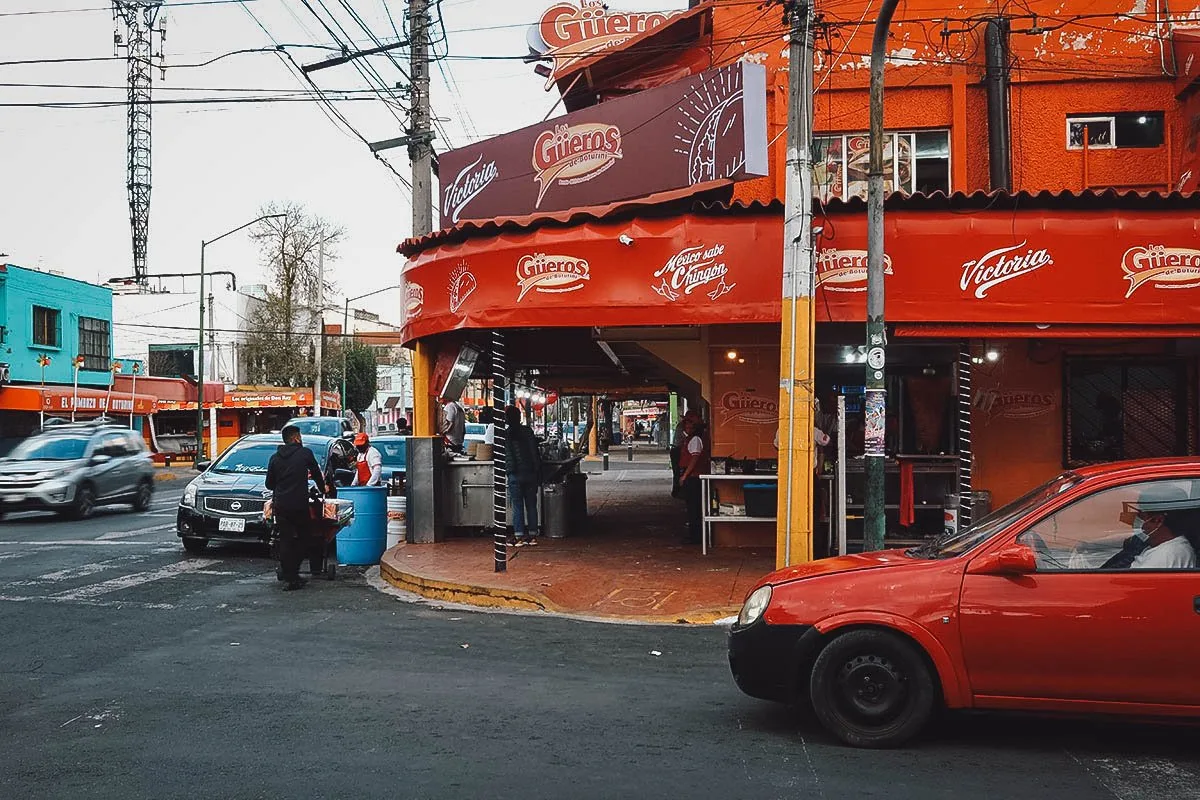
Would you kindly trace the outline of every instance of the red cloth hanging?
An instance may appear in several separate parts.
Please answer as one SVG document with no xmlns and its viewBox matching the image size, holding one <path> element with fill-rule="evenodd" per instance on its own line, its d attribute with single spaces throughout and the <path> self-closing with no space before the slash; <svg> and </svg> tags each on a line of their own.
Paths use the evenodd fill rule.
<svg viewBox="0 0 1200 800">
<path fill-rule="evenodd" d="M 900 497 L 899 522 L 902 527 L 910 527 L 915 521 L 914 480 L 913 463 L 908 460 L 901 459 L 899 464 L 900 470 L 899 482 L 900 486 Z"/>
</svg>

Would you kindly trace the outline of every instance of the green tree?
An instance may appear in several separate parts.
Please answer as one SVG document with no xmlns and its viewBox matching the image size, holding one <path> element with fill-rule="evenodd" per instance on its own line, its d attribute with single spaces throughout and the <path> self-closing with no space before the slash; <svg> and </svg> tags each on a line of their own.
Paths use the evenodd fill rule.
<svg viewBox="0 0 1200 800">
<path fill-rule="evenodd" d="M 374 348 L 361 343 L 353 342 L 348 346 L 346 353 L 346 407 L 360 414 L 375 401 L 378 386 L 376 354 Z"/>
<path fill-rule="evenodd" d="M 268 279 L 266 293 L 253 307 L 246 325 L 245 353 L 249 378 L 252 382 L 296 387 L 311 386 L 315 376 L 315 336 L 321 328 L 321 309 L 317 308 L 320 295 L 319 259 L 320 241 L 324 239 L 326 276 L 337 257 L 336 245 L 344 236 L 343 230 L 309 213 L 301 205 L 271 203 L 261 209 L 262 215 L 283 214 L 282 218 L 264 220 L 251 229 L 251 239 L 259 245 Z M 328 279 L 324 283 L 324 297 L 330 297 L 335 287 Z"/>
</svg>

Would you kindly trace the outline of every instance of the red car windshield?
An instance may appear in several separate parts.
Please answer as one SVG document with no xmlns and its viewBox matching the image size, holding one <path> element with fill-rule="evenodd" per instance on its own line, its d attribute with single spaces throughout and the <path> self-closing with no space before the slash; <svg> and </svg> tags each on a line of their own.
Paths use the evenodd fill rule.
<svg viewBox="0 0 1200 800">
<path fill-rule="evenodd" d="M 923 558 L 951 558 L 970 551 L 1006 528 L 1018 519 L 1067 490 L 1079 484 L 1084 479 L 1074 472 L 1066 472 L 1029 492 L 1025 495 L 994 511 L 974 524 L 950 536 L 944 535 L 926 544 L 908 551 L 909 556 Z"/>
</svg>

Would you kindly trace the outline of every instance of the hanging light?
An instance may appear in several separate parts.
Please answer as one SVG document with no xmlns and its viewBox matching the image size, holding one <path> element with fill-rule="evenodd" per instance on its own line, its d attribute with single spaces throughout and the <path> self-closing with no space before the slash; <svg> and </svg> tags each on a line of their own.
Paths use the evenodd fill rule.
<svg viewBox="0 0 1200 800">
<path fill-rule="evenodd" d="M 737 351 L 732 349 L 727 352 L 726 356 L 728 360 L 732 361 L 737 360 L 739 356 Z"/>
</svg>

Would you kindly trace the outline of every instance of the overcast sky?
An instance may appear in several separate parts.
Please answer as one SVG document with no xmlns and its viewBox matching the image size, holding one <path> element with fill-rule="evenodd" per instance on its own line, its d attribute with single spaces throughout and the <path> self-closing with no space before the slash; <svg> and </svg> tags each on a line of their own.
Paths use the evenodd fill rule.
<svg viewBox="0 0 1200 800">
<path fill-rule="evenodd" d="M 189 272 L 198 269 L 199 244 L 254 218 L 267 201 L 292 201 L 347 229 L 332 278 L 343 293 L 354 296 L 397 283 L 401 261 L 394 248 L 411 230 L 411 206 L 407 189 L 352 135 L 333 123 L 315 102 L 163 106 L 154 106 L 153 181 L 149 243 L 150 272 Z M 0 108 L 0 113 L 0 250 L 9 262 L 97 282 L 133 273 L 126 185 L 126 109 Z M 526 54 L 526 29 L 553 0 L 445 0 L 443 6 L 451 58 L 432 69 L 434 109 L 451 140 L 434 143 L 440 151 L 540 121 L 558 99 L 522 60 L 472 60 L 469 56 Z M 284 44 L 330 44 L 332 39 L 301 0 L 253 0 L 173 7 L 167 0 L 166 81 L 155 71 L 155 99 L 253 96 L 300 90 L 300 80 L 272 53 L 237 54 L 205 67 L 184 68 L 234 50 L 271 46 L 271 39 Z M 114 24 L 106 0 L 0 0 L 0 29 L 5 46 L 1 61 L 112 57 Z M 0 84 L 91 84 L 98 89 L 0 86 L 0 104 L 125 100 L 125 61 L 0 66 Z M 372 142 L 402 135 L 401 125 L 381 100 L 336 104 L 353 126 Z M 243 234 L 209 247 L 208 268 L 234 270 L 245 285 L 261 279 L 260 258 Z M 383 0 L 347 0 L 380 39 L 395 39 Z M 367 84 L 352 66 L 312 73 L 322 89 L 363 89 Z M 359 46 L 373 47 L 340 0 L 323 0 Z M 398 291 L 356 303 L 399 323 Z M 616 1 L 613 9 L 665 9 L 686 7 L 686 0 Z M 388 82 L 404 82 L 397 68 L 382 57 L 370 60 Z M 291 48 L 299 64 L 322 60 L 329 51 Z M 397 171 L 408 177 L 409 167 L 404 149 L 385 153 Z M 407 8 L 404 0 L 385 0 L 398 27 Z M 407 69 L 406 50 L 398 56 Z"/>
</svg>

